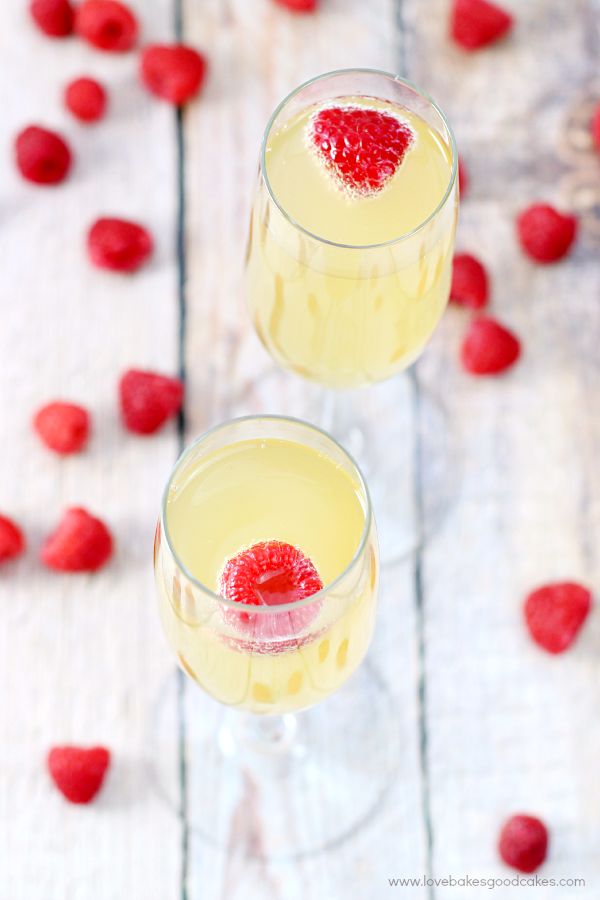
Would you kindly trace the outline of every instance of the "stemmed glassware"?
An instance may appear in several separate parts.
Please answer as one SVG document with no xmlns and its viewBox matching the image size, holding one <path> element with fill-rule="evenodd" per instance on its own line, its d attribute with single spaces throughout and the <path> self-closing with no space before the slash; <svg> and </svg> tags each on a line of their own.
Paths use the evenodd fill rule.
<svg viewBox="0 0 600 900">
<path fill-rule="evenodd" d="M 153 551 L 162 627 L 186 677 L 169 682 L 157 707 L 153 731 L 155 776 L 163 792 L 184 812 L 187 823 L 221 846 L 229 843 L 232 805 L 244 803 L 243 815 L 261 831 L 261 853 L 274 856 L 298 855 L 326 846 L 348 833 L 375 810 L 399 757 L 396 726 L 386 691 L 368 664 L 360 667 L 372 636 L 378 589 L 378 549 L 375 525 L 367 487 L 353 459 L 327 433 L 296 419 L 266 416 L 237 419 L 215 428 L 196 440 L 178 459 L 166 487 Z M 223 580 L 227 565 L 241 557 L 255 565 L 257 550 L 275 542 L 306 555 L 320 576 L 321 589 L 296 601 L 282 564 L 276 560 L 263 575 L 254 575 L 252 606 L 224 595 Z"/>
<path fill-rule="evenodd" d="M 295 89 L 276 109 L 265 130 L 251 220 L 246 267 L 247 298 L 256 333 L 277 364 L 328 389 L 318 419 L 358 456 L 371 484 L 386 560 L 412 549 L 422 537 L 413 492 L 415 445 L 422 437 L 418 429 L 429 428 L 436 436 L 436 459 L 431 461 L 430 474 L 438 512 L 449 483 L 457 478 L 444 416 L 439 404 L 421 395 L 419 423 L 413 421 L 414 382 L 408 379 L 402 388 L 395 378 L 393 391 L 374 399 L 374 393 L 352 390 L 385 381 L 410 366 L 423 351 L 442 315 L 449 295 L 458 199 L 456 146 L 450 127 L 438 106 L 410 83 L 392 75 L 373 70 L 357 69 L 327 73 Z"/>
</svg>

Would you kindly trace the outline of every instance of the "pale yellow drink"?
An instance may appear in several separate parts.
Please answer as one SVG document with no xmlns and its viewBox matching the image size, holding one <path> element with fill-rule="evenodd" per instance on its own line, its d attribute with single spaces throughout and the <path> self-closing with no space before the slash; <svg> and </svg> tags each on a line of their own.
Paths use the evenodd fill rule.
<svg viewBox="0 0 600 900">
<path fill-rule="evenodd" d="M 258 439 L 235 442 L 202 456 L 177 472 L 170 484 L 163 527 L 168 531 L 171 551 L 159 527 L 154 555 L 163 627 L 183 669 L 219 702 L 262 713 L 279 713 L 311 706 L 338 688 L 361 662 L 371 638 L 377 583 L 377 555 L 374 529 L 368 525 L 360 483 L 328 455 L 294 440 Z M 272 640 L 239 630 L 229 608 L 207 596 L 194 580 L 217 594 L 220 574 L 226 561 L 254 543 L 274 540 L 289 543 L 311 558 L 325 586 L 305 620 L 291 622 L 291 614 L 283 613 Z M 236 603 L 235 609 L 256 610 Z M 348 567 L 360 549 L 358 562 Z M 176 552 L 180 565 L 175 562 L 171 549 Z"/>
<path fill-rule="evenodd" d="M 453 167 L 451 142 L 417 114 L 391 102 L 363 96 L 350 96 L 298 110 L 290 119 L 275 123 L 267 137 L 262 173 L 252 215 L 247 264 L 247 289 L 249 306 L 258 335 L 278 363 L 326 386 L 355 387 L 386 379 L 418 358 L 445 309 L 449 294 L 456 215 L 456 191 L 452 186 Z M 375 107 L 405 122 L 415 138 L 388 184 L 371 195 L 352 194 L 332 176 L 310 144 L 311 119 L 321 108 L 333 106 Z"/>
</svg>

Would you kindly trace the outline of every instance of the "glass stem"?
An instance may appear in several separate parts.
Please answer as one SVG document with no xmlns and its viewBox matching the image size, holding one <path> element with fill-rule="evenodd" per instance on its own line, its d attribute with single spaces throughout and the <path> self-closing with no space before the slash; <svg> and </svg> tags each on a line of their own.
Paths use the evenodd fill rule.
<svg viewBox="0 0 600 900">
<path fill-rule="evenodd" d="M 248 751 L 267 756 L 274 756 L 287 752 L 293 743 L 297 732 L 297 719 L 295 715 L 290 713 L 279 716 L 260 715 L 249 713 L 239 713 L 231 710 L 226 716 L 219 732 L 219 743 L 224 754 L 230 756 L 242 751 Z"/>
<path fill-rule="evenodd" d="M 362 390 L 344 390 L 324 389 L 322 397 L 319 419 L 319 424 L 322 429 L 331 435 L 362 465 L 364 461 L 366 437 L 359 423 L 360 419 L 359 412 L 361 404 L 364 399 Z"/>
</svg>

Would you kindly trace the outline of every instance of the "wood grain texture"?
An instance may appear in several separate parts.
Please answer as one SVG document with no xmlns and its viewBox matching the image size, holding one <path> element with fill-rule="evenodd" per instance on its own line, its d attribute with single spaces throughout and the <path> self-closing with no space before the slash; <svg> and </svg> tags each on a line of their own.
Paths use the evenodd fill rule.
<svg viewBox="0 0 600 900">
<path fill-rule="evenodd" d="M 399 50 L 396 3 L 385 0 L 365 4 L 356 0 L 327 2 L 318 17 L 293 17 L 270 3 L 222 2 L 210 0 L 199 7 L 191 1 L 184 4 L 184 34 L 192 43 L 212 49 L 213 71 L 202 101 L 185 113 L 187 257 L 186 322 L 186 367 L 188 375 L 188 438 L 230 411 L 298 413 L 302 396 L 311 392 L 292 376 L 275 377 L 256 393 L 250 386 L 274 367 L 254 333 L 245 308 L 242 273 L 248 223 L 262 133 L 272 111 L 287 92 L 311 76 L 336 68 L 360 65 L 396 69 Z M 379 623 L 371 654 L 392 688 L 403 739 L 400 777 L 384 809 L 371 825 L 337 849 L 294 863 L 266 863 L 245 859 L 246 846 L 235 846 L 229 855 L 212 852 L 201 840 L 191 837 L 187 881 L 188 897 L 240 900 L 295 900 L 304 896 L 317 900 L 389 896 L 387 877 L 398 871 L 423 871 L 426 865 L 425 834 L 422 820 L 416 675 L 418 666 L 415 636 L 414 563 L 410 561 L 388 574 L 383 586 Z M 317 818 L 320 798 L 307 798 Z M 231 832 L 237 827 L 232 808 Z M 417 889 L 414 897 L 426 896 Z"/>
<path fill-rule="evenodd" d="M 0 305 L 2 310 L 0 381 L 1 435 L 0 508 L 21 522 L 30 541 L 27 556 L 0 573 L 0 694 L 0 899 L 5 900 L 72 900 L 158 897 L 172 900 L 179 896 L 180 827 L 154 794 L 144 766 L 148 713 L 162 678 L 172 665 L 157 621 L 151 565 L 152 538 L 162 485 L 177 451 L 174 427 L 148 441 L 127 434 L 119 423 L 116 386 L 120 373 L 130 365 L 173 371 L 177 364 L 177 307 L 174 239 L 176 214 L 174 112 L 149 98 L 136 81 L 134 56 L 107 57 L 76 41 L 48 41 L 29 24 L 25 4 L 13 0 L 2 9 L 2 203 Z M 44 571 L 37 560 L 40 542 L 54 526 L 65 506 L 82 504 L 106 518 L 116 538 L 116 558 L 96 576 L 62 576 Z M 93 219 L 102 214 L 131 216 L 148 224 L 157 238 L 157 254 L 149 267 L 131 279 L 93 270 L 85 257 L 84 234 Z M 92 808 L 69 807 L 49 782 L 44 765 L 46 749 L 54 743 L 107 743 L 115 758 L 105 789 Z M 21 181 L 9 158 L 11 136 L 31 120 L 64 131 L 77 157 L 71 179 L 59 188 L 39 188 Z M 44 449 L 30 430 L 30 416 L 39 405 L 60 396 L 89 406 L 95 423 L 90 449 L 79 457 L 61 460 Z M 104 81 L 112 94 L 110 116 L 96 128 L 79 126 L 62 111 L 61 93 L 69 77 L 89 72 Z M 172 34 L 171 5 L 159 1 L 143 3 L 148 38 Z"/>
<path fill-rule="evenodd" d="M 579 578 L 596 587 L 600 579 L 600 369 L 598 357 L 600 275 L 593 222 L 587 221 L 572 258 L 555 267 L 535 267 L 522 258 L 514 240 L 513 216 L 531 198 L 569 205 L 580 162 L 590 179 L 597 168 L 588 148 L 571 149 L 563 131 L 598 72 L 600 12 L 599 0 L 505 0 L 519 23 L 509 41 L 479 54 L 465 55 L 446 41 L 447 0 L 327 0 L 317 18 L 292 17 L 267 0 L 182 0 L 184 38 L 209 53 L 212 70 L 204 94 L 183 113 L 184 170 L 178 173 L 175 115 L 136 85 L 134 56 L 106 57 L 76 42 L 48 42 L 28 25 L 22 2 L 9 0 L 0 37 L 4 144 L 20 126 L 34 120 L 64 129 L 78 154 L 72 181 L 55 190 L 25 185 L 7 164 L 0 175 L 1 429 L 0 508 L 22 522 L 31 541 L 28 556 L 0 573 L 0 900 L 306 900 L 381 900 L 390 896 L 388 876 L 508 875 L 496 858 L 495 839 L 500 820 L 517 809 L 541 814 L 552 828 L 551 858 L 542 875 L 587 878 L 589 889 L 555 888 L 553 898 L 595 897 L 600 876 L 599 623 L 594 615 L 574 650 L 563 658 L 549 658 L 530 644 L 521 623 L 520 602 L 527 589 L 551 578 Z M 493 276 L 493 312 L 522 335 L 525 351 L 521 363 L 502 380 L 473 381 L 456 364 L 466 315 L 451 309 L 417 367 L 419 383 L 442 389 L 462 453 L 464 471 L 458 505 L 423 555 L 385 572 L 377 630 L 371 654 L 393 690 L 404 747 L 397 781 L 379 817 L 338 849 L 294 863 L 269 864 L 245 858 L 243 845 L 220 854 L 193 836 L 157 798 L 143 766 L 149 713 L 172 660 L 160 633 L 148 556 L 159 495 L 179 443 L 174 426 L 148 442 L 124 434 L 116 418 L 115 389 L 119 371 L 131 365 L 174 371 L 184 361 L 187 374 L 186 439 L 233 412 L 266 403 L 273 412 L 288 412 L 303 388 L 285 377 L 270 379 L 271 363 L 252 331 L 243 302 L 242 267 L 249 209 L 263 127 L 275 104 L 301 80 L 328 69 L 356 64 L 396 69 L 432 93 L 449 115 L 472 177 L 457 243 L 486 261 Z M 106 517 L 117 537 L 118 553 L 111 566 L 94 578 L 49 575 L 35 561 L 40 542 L 66 505 L 82 503 Z M 147 222 L 157 237 L 157 257 L 148 269 L 127 280 L 90 270 L 82 246 L 86 226 L 101 213 L 129 215 Z M 43 773 L 44 749 L 54 742 L 106 742 L 116 759 L 105 790 L 93 808 L 66 807 Z M 95 415 L 95 436 L 83 457 L 60 461 L 43 450 L 29 431 L 30 413 L 55 395 L 86 403 Z M 60 109 L 61 85 L 83 71 L 105 79 L 115 98 L 109 119 L 95 129 L 76 125 Z M 139 0 L 145 40 L 163 40 L 174 33 L 173 0 Z M 178 175 L 185 177 L 185 255 L 177 259 Z M 178 358 L 180 262 L 186 271 L 184 360 Z M 413 900 L 447 900 L 458 893 L 442 888 L 396 889 Z M 507 900 L 515 892 L 496 888 L 494 896 Z"/>
<path fill-rule="evenodd" d="M 597 2 L 510 4 L 518 23 L 509 41 L 479 55 L 465 55 L 443 42 L 445 2 L 426 3 L 405 2 L 408 71 L 447 110 L 471 174 L 471 187 L 462 209 L 457 247 L 478 254 L 489 267 L 493 281 L 492 313 L 517 331 L 525 345 L 522 361 L 502 380 L 473 381 L 459 371 L 456 361 L 465 314 L 452 309 L 418 367 L 422 378 L 433 384 L 443 383 L 446 401 L 461 438 L 465 467 L 461 501 L 439 540 L 428 548 L 424 560 L 428 759 L 434 829 L 433 874 L 464 873 L 502 878 L 506 873 L 497 859 L 495 837 L 502 819 L 518 810 L 532 811 L 548 821 L 552 836 L 550 860 L 541 874 L 557 878 L 586 877 L 588 890 L 555 889 L 553 897 L 594 896 L 599 876 L 600 788 L 597 763 L 600 735 L 596 726 L 600 687 L 599 624 L 594 616 L 572 653 L 553 659 L 530 643 L 520 617 L 524 593 L 551 579 L 576 579 L 597 588 L 600 562 L 600 482 L 598 474 L 600 373 L 595 345 L 600 331 L 600 272 L 593 234 L 585 221 L 575 252 L 559 266 L 538 267 L 523 258 L 514 236 L 514 218 L 520 209 L 539 198 L 569 208 L 568 180 L 573 162 L 564 159 L 565 125 L 578 94 L 586 89 L 599 57 Z M 436 889 L 438 899 L 455 896 L 455 888 Z"/>
</svg>

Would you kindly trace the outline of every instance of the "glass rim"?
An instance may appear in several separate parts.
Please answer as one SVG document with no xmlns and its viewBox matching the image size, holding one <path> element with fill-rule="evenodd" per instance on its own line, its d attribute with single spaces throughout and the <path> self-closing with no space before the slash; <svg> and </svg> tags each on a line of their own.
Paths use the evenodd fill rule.
<svg viewBox="0 0 600 900">
<path fill-rule="evenodd" d="M 365 497 L 364 524 L 358 545 L 352 557 L 342 572 L 333 580 L 317 592 L 303 599 L 273 606 L 252 606 L 252 614 L 265 615 L 272 615 L 292 611 L 319 601 L 345 578 L 360 560 L 365 549 L 370 532 L 373 518 L 373 510 L 368 486 L 360 468 L 352 455 L 334 438 L 325 430 L 299 418 L 274 414 L 255 414 L 232 418 L 220 423 L 204 431 L 182 450 L 172 468 L 162 495 L 160 514 L 161 538 L 163 534 L 169 550 L 178 567 L 189 581 L 216 602 L 228 608 L 240 611 L 240 604 L 224 597 L 214 591 L 193 575 L 185 565 L 174 548 L 167 525 L 166 515 L 168 498 L 174 477 L 184 462 L 201 443 L 211 436 L 234 425 L 250 422 L 269 421 L 303 426 L 323 436 L 333 443 L 349 461 L 357 474 L 359 483 Z"/>
<path fill-rule="evenodd" d="M 373 250 L 394 246 L 414 236 L 434 219 L 443 208 L 451 194 L 457 178 L 458 166 L 458 153 L 454 133 L 444 112 L 430 96 L 409 80 L 384 70 L 366 67 L 335 69 L 308 79 L 290 92 L 284 98 L 277 106 L 269 119 L 265 129 L 261 145 L 260 158 L 260 174 L 272 201 L 287 221 L 295 228 L 317 242 L 340 249 L 355 250 Z M 382 76 L 387 79 L 408 87 L 428 103 L 438 113 L 449 135 L 452 155 L 451 175 L 445 192 L 434 210 L 421 222 L 408 232 L 383 242 L 368 244 L 350 244 L 337 242 L 323 237 L 304 227 L 287 212 L 279 201 L 269 180 L 266 168 L 266 155 L 268 139 L 273 125 L 278 115 L 291 100 L 304 89 L 311 85 L 332 77 L 346 74 L 368 74 Z"/>
</svg>

